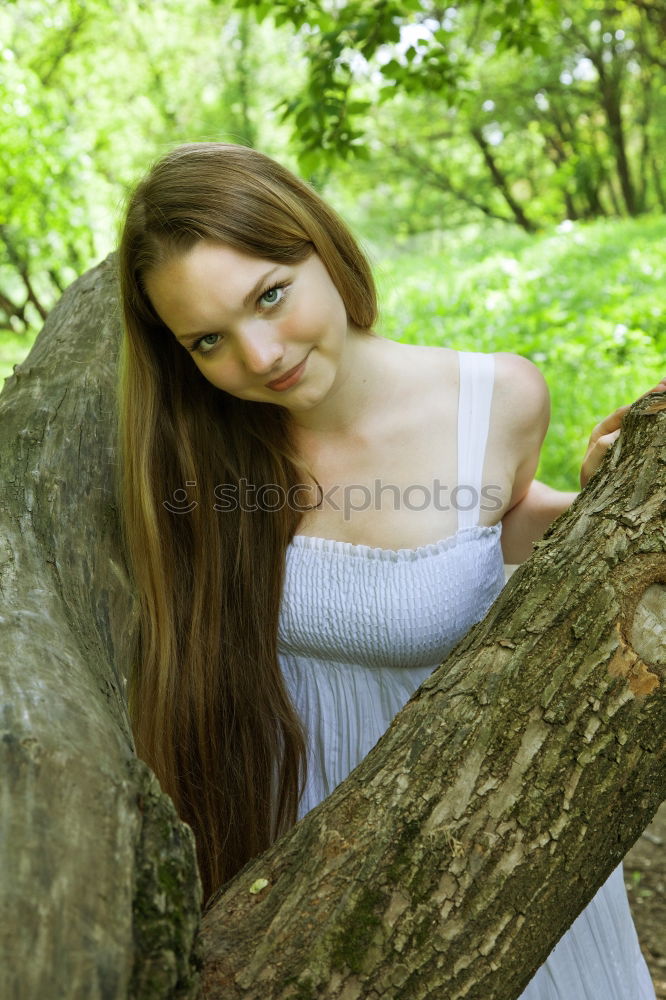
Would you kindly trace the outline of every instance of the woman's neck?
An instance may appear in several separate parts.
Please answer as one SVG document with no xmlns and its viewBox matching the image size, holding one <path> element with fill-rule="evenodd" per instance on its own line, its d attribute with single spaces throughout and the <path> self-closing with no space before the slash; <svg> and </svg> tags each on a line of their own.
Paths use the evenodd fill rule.
<svg viewBox="0 0 666 1000">
<path fill-rule="evenodd" d="M 370 429 L 382 416 L 397 391 L 396 378 L 399 371 L 396 354 L 404 350 L 404 346 L 371 333 L 349 331 L 332 386 L 320 402 L 306 409 L 292 412 L 293 424 L 296 439 L 308 440 L 313 436 L 328 438 L 338 438 Z"/>
</svg>

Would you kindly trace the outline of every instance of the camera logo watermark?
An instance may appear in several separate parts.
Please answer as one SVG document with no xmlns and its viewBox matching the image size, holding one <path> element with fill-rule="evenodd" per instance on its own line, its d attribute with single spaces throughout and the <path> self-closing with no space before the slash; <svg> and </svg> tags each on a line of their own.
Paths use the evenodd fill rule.
<svg viewBox="0 0 666 1000">
<path fill-rule="evenodd" d="M 461 484 L 450 487 L 436 479 L 429 485 L 413 484 L 403 487 L 376 478 L 372 484 L 336 484 L 325 492 L 320 490 L 318 503 L 312 502 L 313 488 L 305 484 L 297 484 L 286 490 L 280 484 L 263 484 L 258 486 L 241 477 L 237 484 L 218 484 L 214 489 L 213 509 L 221 513 L 239 510 L 247 512 L 276 512 L 287 507 L 301 513 L 326 506 L 337 512 L 342 511 L 344 520 L 348 521 L 354 512 L 383 509 L 421 511 L 432 508 L 438 511 L 469 511 L 478 507 L 483 511 L 499 511 L 502 506 L 500 485 L 486 484 L 479 491 L 473 485 Z M 175 489 L 171 500 L 163 500 L 163 507 L 175 514 L 190 514 L 200 503 L 190 498 L 189 490 L 196 488 L 196 481 L 186 481 L 185 488 Z"/>
</svg>

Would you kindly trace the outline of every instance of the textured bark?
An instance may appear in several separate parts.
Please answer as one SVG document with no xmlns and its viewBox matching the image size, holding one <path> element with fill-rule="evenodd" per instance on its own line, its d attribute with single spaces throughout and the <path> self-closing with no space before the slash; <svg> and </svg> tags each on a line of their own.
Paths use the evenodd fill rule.
<svg viewBox="0 0 666 1000">
<path fill-rule="evenodd" d="M 379 744 L 341 787 L 286 838 L 239 874 L 204 919 L 204 978 L 207 998 L 425 998 L 513 1000 L 649 821 L 666 793 L 666 704 L 663 681 L 666 659 L 665 412 L 655 412 L 662 395 L 636 407 L 608 466 L 518 572 L 489 613 L 404 708 Z"/>
<path fill-rule="evenodd" d="M 202 941 L 196 944 L 199 893 L 191 836 L 147 769 L 135 758 L 122 693 L 132 601 L 119 546 L 112 480 L 114 453 L 114 374 L 118 324 L 112 269 L 104 264 L 72 286 L 50 318 L 31 355 L 5 388 L 0 404 L 2 470 L 0 564 L 2 606 L 3 806 L 1 812 L 0 995 L 15 998 L 195 997 L 200 955 L 204 956 L 206 997 L 313 998 L 436 997 L 512 1000 L 652 816 L 666 792 L 664 667 L 666 663 L 665 412 L 655 412 L 655 398 L 636 407 L 606 469 L 513 579 L 489 614 L 410 701 L 372 753 L 335 794 L 234 880 L 204 918 Z"/>
<path fill-rule="evenodd" d="M 171 801 L 161 793 L 153 774 L 135 757 L 123 698 L 122 639 L 133 608 L 118 542 L 113 486 L 115 365 L 118 323 L 113 269 L 104 265 L 78 280 L 54 310 L 28 359 L 8 381 L 0 398 L 0 588 L 2 744 L 1 759 L 3 798 L 0 813 L 0 996 L 19 1000 L 191 996 L 196 992 L 196 957 L 192 948 L 197 926 L 198 887 L 191 831 L 177 821 Z"/>
</svg>

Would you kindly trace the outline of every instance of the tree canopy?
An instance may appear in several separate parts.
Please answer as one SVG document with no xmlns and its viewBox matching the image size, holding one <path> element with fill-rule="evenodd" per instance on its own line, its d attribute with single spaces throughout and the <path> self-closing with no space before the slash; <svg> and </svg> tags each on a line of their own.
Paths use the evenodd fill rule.
<svg viewBox="0 0 666 1000">
<path fill-rule="evenodd" d="M 529 231 L 560 221 L 642 213 L 666 208 L 663 173 L 666 150 L 666 24 L 662 0 L 555 2 L 551 0 L 467 0 L 447 6 L 428 0 L 277 0 L 170 0 L 150 5 L 131 0 L 119 10 L 110 0 L 23 0 L 0 9 L 0 99 L 4 115 L 0 127 L 0 330 L 34 333 L 65 285 L 113 247 L 124 193 L 149 161 L 176 142 L 216 137 L 252 144 L 300 168 L 316 185 L 365 195 L 357 227 L 368 225 L 390 205 L 396 224 L 420 231 L 475 218 L 500 219 Z"/>
</svg>

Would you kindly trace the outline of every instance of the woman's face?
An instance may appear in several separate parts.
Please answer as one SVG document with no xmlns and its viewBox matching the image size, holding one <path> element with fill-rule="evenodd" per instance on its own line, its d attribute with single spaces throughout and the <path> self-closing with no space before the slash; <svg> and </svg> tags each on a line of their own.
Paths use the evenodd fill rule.
<svg viewBox="0 0 666 1000">
<path fill-rule="evenodd" d="M 316 405 L 333 386 L 349 329 L 344 304 L 324 265 L 315 253 L 299 264 L 281 264 L 247 255 L 222 244 L 201 241 L 186 253 L 173 258 L 146 275 L 146 288 L 154 309 L 185 350 L 189 351 L 200 372 L 215 386 L 239 398 L 282 405 L 295 412 Z"/>
</svg>

